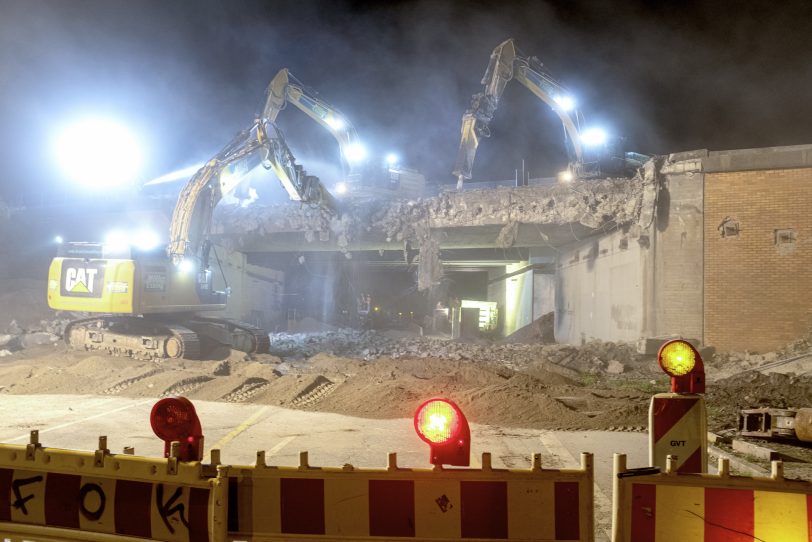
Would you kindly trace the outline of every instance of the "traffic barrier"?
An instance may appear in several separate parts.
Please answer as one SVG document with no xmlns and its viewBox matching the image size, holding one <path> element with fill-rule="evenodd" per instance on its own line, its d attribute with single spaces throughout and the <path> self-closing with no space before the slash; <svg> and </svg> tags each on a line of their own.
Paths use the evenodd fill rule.
<svg viewBox="0 0 812 542">
<path fill-rule="evenodd" d="M 669 458 L 665 473 L 660 473 L 658 468 L 626 469 L 626 456 L 615 454 L 613 504 L 613 542 L 812 542 L 812 481 L 784 480 L 782 462 L 773 462 L 772 476 L 768 477 L 730 476 L 728 459 L 719 459 L 719 474 L 678 473 L 675 458 Z"/>
<path fill-rule="evenodd" d="M 396 454 L 389 454 L 387 469 L 362 469 L 347 465 L 341 468 L 310 467 L 307 452 L 300 453 L 300 467 L 265 466 L 265 452 L 258 452 L 256 466 L 230 467 L 229 472 L 229 495 L 228 532 L 230 540 L 265 541 L 299 539 L 367 540 L 372 536 L 387 540 L 402 538 L 419 540 L 497 539 L 535 541 L 593 541 L 593 460 L 591 454 L 582 454 L 580 469 L 542 469 L 540 454 L 535 454 L 529 470 L 492 469 L 490 453 L 482 454 L 482 469 L 407 469 L 398 467 Z"/>
<path fill-rule="evenodd" d="M 170 457 L 163 459 L 111 454 L 106 446 L 106 437 L 99 438 L 99 448 L 94 453 L 41 447 L 37 431 L 32 431 L 30 443 L 26 445 L 0 445 L 0 534 L 12 540 L 96 540 L 113 541 L 140 538 L 162 541 L 197 542 L 220 542 L 225 540 L 227 501 L 227 468 L 220 467 L 207 474 L 200 462 L 182 462 L 177 459 L 177 442 Z"/>
<path fill-rule="evenodd" d="M 707 472 L 707 417 L 704 397 L 696 394 L 659 393 L 652 397 L 649 410 L 649 463 L 664 469 L 666 459 L 670 454 L 678 458 L 677 471 L 691 473 Z"/>
</svg>

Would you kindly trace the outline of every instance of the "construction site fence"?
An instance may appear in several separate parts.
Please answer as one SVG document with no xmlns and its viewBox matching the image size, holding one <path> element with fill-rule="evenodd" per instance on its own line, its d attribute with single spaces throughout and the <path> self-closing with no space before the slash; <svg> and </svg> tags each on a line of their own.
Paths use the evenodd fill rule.
<svg viewBox="0 0 812 542">
<path fill-rule="evenodd" d="M 771 477 L 734 476 L 730 474 L 729 459 L 719 459 L 718 474 L 678 473 L 676 458 L 669 456 L 664 473 L 652 468 L 626 469 L 626 456 L 618 453 L 614 456 L 612 541 L 618 542 L 812 542 L 812 481 L 784 479 L 782 461 L 773 461 Z"/>
<path fill-rule="evenodd" d="M 218 450 L 212 450 L 211 464 L 178 461 L 176 443 L 167 459 L 110 453 L 102 436 L 95 452 L 42 448 L 35 430 L 28 445 L 0 445 L 0 540 L 38 541 L 65 540 L 108 541 L 153 540 L 191 542 L 313 540 L 453 540 L 594 541 L 594 474 L 592 454 L 582 454 L 580 467 L 572 469 L 544 469 L 540 454 L 533 454 L 530 469 L 494 469 L 489 453 L 482 454 L 481 468 L 450 468 L 414 469 L 399 467 L 396 453 L 389 454 L 386 469 L 310 466 L 307 452 L 301 452 L 298 467 L 266 466 L 264 452 L 258 452 L 254 466 L 220 465 Z M 655 468 L 628 469 L 623 454 L 614 457 L 612 542 L 688 542 L 745 541 L 812 542 L 812 481 L 784 480 L 782 463 L 774 462 L 771 477 L 731 476 L 727 460 L 720 460 L 718 474 L 678 474 L 675 460 L 670 457 L 664 473 Z"/>
</svg>

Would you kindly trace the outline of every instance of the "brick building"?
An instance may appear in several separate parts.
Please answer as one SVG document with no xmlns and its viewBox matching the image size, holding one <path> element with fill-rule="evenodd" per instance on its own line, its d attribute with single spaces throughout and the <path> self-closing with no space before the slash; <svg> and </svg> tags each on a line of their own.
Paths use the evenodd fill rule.
<svg viewBox="0 0 812 542">
<path fill-rule="evenodd" d="M 728 151 L 690 151 L 652 160 L 659 186 L 650 227 L 641 231 L 618 231 L 561 248 L 556 285 L 556 337 L 560 342 L 576 343 L 589 339 L 616 340 L 677 335 L 697 339 L 722 351 L 772 351 L 805 334 L 812 325 L 812 145 Z M 573 255 L 593 244 L 600 248 L 597 259 L 578 262 Z"/>
<path fill-rule="evenodd" d="M 751 151 L 738 151 L 726 154 L 712 153 L 704 163 L 704 341 L 722 350 L 744 350 L 767 351 L 776 349 L 805 333 L 812 323 L 812 167 L 810 146 Z"/>
</svg>

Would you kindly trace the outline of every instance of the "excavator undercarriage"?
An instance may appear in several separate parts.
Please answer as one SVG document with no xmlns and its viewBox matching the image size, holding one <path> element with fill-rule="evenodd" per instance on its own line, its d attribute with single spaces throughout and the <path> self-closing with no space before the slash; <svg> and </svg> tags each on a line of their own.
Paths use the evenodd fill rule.
<svg viewBox="0 0 812 542">
<path fill-rule="evenodd" d="M 113 355 L 149 360 L 174 359 L 204 359 L 216 346 L 226 346 L 247 353 L 268 353 L 271 340 L 265 331 L 252 325 L 228 319 L 212 318 L 191 315 L 185 321 L 174 317 L 171 321 L 158 318 L 127 316 L 106 316 L 100 315 L 69 322 L 64 332 L 64 340 L 72 349 L 99 350 Z"/>
</svg>

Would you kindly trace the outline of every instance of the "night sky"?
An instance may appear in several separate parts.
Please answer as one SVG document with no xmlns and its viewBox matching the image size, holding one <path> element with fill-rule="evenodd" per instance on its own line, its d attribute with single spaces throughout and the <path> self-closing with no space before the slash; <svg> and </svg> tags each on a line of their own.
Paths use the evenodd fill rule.
<svg viewBox="0 0 812 542">
<path fill-rule="evenodd" d="M 142 180 L 208 159 L 240 129 L 250 123 L 262 100 L 265 87 L 278 69 L 285 67 L 351 118 L 376 159 L 393 150 L 436 182 L 449 182 L 459 140 L 460 119 L 485 70 L 491 49 L 506 38 L 513 36 L 524 54 L 536 56 L 574 93 L 588 121 L 627 137 L 630 150 L 656 154 L 703 148 L 715 150 L 812 143 L 812 2 L 679 2 L 670 7 L 664 2 L 537 1 L 469 2 L 226 1 L 214 2 L 27 0 L 0 0 L 0 197 L 12 201 L 24 194 L 47 193 L 66 182 L 53 164 L 49 141 L 60 125 L 83 114 L 107 115 L 128 124 L 147 145 Z M 561 124 L 552 111 L 516 82 L 508 88 L 492 125 L 493 137 L 481 144 L 474 179 L 509 179 L 524 157 L 532 176 L 551 175 L 566 164 Z M 278 118 L 294 153 L 307 170 L 329 178 L 338 164 L 337 148 L 330 136 L 293 107 Z"/>
</svg>

